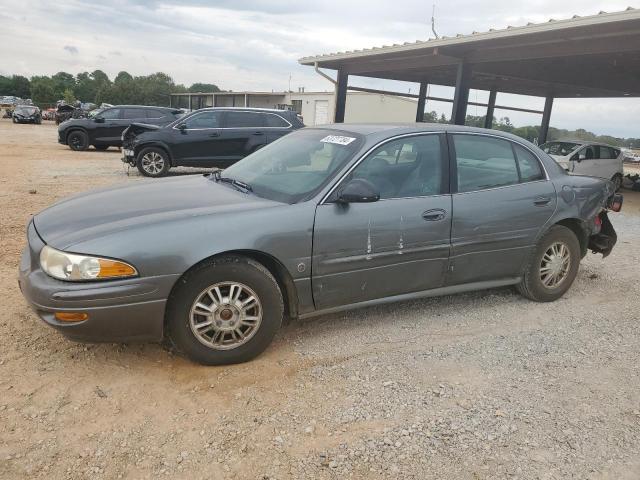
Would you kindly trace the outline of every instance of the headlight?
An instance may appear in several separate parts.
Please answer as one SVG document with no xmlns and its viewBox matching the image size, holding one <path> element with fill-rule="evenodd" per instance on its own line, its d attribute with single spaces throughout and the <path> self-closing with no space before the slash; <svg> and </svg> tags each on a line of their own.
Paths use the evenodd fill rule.
<svg viewBox="0 0 640 480">
<path fill-rule="evenodd" d="M 124 278 L 136 276 L 138 273 L 134 267 L 126 263 L 119 261 L 110 259 L 67 253 L 45 245 L 40 254 L 40 265 L 44 272 L 53 277 L 60 280 L 73 281 L 79 281 Z"/>
</svg>

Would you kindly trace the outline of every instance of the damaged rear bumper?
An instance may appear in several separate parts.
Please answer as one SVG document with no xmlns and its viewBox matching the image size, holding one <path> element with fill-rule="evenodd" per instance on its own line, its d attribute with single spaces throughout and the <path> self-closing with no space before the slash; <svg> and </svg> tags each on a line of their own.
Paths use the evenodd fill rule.
<svg viewBox="0 0 640 480">
<path fill-rule="evenodd" d="M 608 256 L 613 249 L 617 241 L 617 234 L 608 217 L 607 211 L 602 211 L 599 215 L 601 226 L 600 232 L 594 235 L 589 238 L 588 248 L 593 252 L 602 254 L 603 258 Z"/>
</svg>

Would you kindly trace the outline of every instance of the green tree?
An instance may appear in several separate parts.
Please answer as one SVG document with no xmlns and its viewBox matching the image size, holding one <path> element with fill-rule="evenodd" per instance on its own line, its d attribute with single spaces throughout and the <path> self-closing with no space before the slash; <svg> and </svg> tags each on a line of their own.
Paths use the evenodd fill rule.
<svg viewBox="0 0 640 480">
<path fill-rule="evenodd" d="M 222 91 L 217 85 L 208 83 L 193 83 L 188 89 L 189 92 L 196 93 L 213 93 Z"/>
<path fill-rule="evenodd" d="M 31 78 L 31 97 L 34 103 L 42 107 L 54 104 L 58 99 L 56 95 L 54 82 L 49 76 L 37 76 Z"/>
<path fill-rule="evenodd" d="M 64 92 L 62 96 L 62 97 L 66 104 L 73 105 L 76 101 L 76 99 L 74 93 L 71 89 L 67 88 Z"/>
</svg>

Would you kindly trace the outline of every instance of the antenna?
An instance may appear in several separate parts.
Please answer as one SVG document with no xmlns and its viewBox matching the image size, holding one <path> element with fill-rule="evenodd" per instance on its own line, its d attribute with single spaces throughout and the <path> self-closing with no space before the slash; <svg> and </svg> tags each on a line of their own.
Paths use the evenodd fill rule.
<svg viewBox="0 0 640 480">
<path fill-rule="evenodd" d="M 435 4 L 433 4 L 432 15 L 431 19 L 431 23 L 432 31 L 435 36 L 436 39 L 439 39 L 439 35 L 437 33 L 435 29 Z"/>
</svg>

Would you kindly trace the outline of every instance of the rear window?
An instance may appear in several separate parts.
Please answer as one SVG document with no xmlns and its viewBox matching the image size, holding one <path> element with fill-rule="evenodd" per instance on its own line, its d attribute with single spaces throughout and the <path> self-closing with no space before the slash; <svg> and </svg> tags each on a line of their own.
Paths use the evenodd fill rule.
<svg viewBox="0 0 640 480">
<path fill-rule="evenodd" d="M 544 152 L 550 155 L 561 156 L 565 156 L 576 150 L 580 145 L 580 144 L 572 142 L 548 142 L 540 146 L 540 147 Z"/>
<path fill-rule="evenodd" d="M 146 112 L 146 118 L 152 119 L 156 119 L 164 117 L 166 112 L 161 110 L 151 109 L 147 109 Z"/>
</svg>

